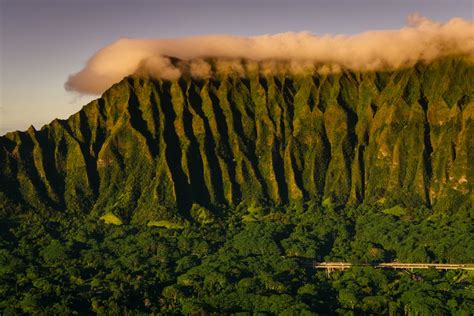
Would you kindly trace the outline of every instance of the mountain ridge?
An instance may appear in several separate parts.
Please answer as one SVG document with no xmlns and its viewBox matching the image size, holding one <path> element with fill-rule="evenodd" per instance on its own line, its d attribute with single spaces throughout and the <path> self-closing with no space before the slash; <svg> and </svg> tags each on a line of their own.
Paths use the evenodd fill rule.
<svg viewBox="0 0 474 316">
<path fill-rule="evenodd" d="M 241 204 L 249 206 L 275 206 L 328 199 L 335 204 L 423 205 L 443 210 L 471 207 L 474 199 L 472 191 L 474 140 L 473 65 L 455 58 L 395 71 L 358 73 L 344 71 L 339 74 L 323 75 L 274 76 L 252 75 L 245 77 L 232 74 L 209 79 L 154 80 L 131 76 L 114 85 L 98 99 L 90 103 L 66 120 L 55 120 L 38 131 L 33 128 L 0 136 L 0 213 L 18 212 L 22 208 L 76 211 L 100 215 L 109 212 L 133 221 L 142 222 L 190 214 L 201 207 L 200 213 Z"/>
</svg>

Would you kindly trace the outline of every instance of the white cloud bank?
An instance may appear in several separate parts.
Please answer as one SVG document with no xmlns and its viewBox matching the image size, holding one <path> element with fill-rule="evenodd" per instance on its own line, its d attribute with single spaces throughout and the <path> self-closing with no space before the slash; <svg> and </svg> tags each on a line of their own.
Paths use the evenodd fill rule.
<svg viewBox="0 0 474 316">
<path fill-rule="evenodd" d="M 216 72 L 232 71 L 241 72 L 246 68 L 256 67 L 260 72 L 270 72 L 282 69 L 293 72 L 308 71 L 332 72 L 342 68 L 358 71 L 369 71 L 383 69 L 393 69 L 413 65 L 418 62 L 429 62 L 442 57 L 454 55 L 474 56 L 474 23 L 456 17 L 445 23 L 438 23 L 414 14 L 408 18 L 408 26 L 395 30 L 370 31 L 350 36 L 339 35 L 333 36 L 328 35 L 320 36 L 306 32 L 244 37 L 225 35 L 215 35 L 188 37 L 172 39 L 121 39 L 101 49 L 89 59 L 84 69 L 70 76 L 65 84 L 67 90 L 88 94 L 99 94 L 126 76 L 135 73 L 146 74 L 156 78 L 175 79 L 185 72 L 197 77 L 207 77 Z"/>
</svg>

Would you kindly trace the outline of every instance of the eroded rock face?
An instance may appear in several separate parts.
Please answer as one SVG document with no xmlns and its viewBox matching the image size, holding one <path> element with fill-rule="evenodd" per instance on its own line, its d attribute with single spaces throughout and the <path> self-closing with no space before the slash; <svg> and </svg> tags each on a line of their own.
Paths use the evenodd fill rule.
<svg viewBox="0 0 474 316">
<path fill-rule="evenodd" d="M 25 132 L 10 133 L 0 138 L 0 212 L 12 212 L 21 207 L 103 213 L 111 211 L 137 221 L 171 217 L 176 211 L 186 214 L 194 203 L 209 207 L 236 205 L 283 205 L 304 200 L 330 198 L 337 203 L 395 203 L 429 206 L 449 210 L 473 206 L 474 155 L 474 67 L 459 59 L 447 59 L 433 64 L 393 72 L 361 73 L 344 72 L 338 75 L 276 76 L 249 75 L 245 78 L 231 75 L 210 80 L 183 79 L 171 82 L 129 77 L 111 87 L 101 98 L 92 102 L 66 120 L 56 120 L 37 131 L 31 128 Z"/>
</svg>

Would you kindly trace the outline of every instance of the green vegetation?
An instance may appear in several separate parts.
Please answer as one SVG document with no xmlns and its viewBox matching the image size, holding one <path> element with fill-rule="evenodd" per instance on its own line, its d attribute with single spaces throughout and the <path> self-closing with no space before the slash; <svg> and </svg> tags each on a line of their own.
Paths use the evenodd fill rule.
<svg viewBox="0 0 474 316">
<path fill-rule="evenodd" d="M 160 220 L 158 221 L 151 221 L 147 223 L 147 226 L 150 227 L 161 227 L 169 229 L 182 229 L 183 227 L 182 225 L 165 220 Z"/>
<path fill-rule="evenodd" d="M 355 73 L 345 71 L 331 75 L 285 75 L 229 74 L 206 80 L 184 78 L 174 81 L 147 79 L 133 76 L 125 78 L 67 120 L 56 120 L 37 131 L 32 128 L 0 137 L 0 315 L 38 314 L 42 315 L 85 314 L 117 315 L 154 314 L 281 314 L 285 315 L 342 314 L 469 315 L 474 309 L 474 282 L 471 274 L 461 271 L 393 271 L 364 266 L 328 275 L 311 267 L 313 261 L 345 261 L 354 263 L 409 262 L 473 263 L 474 143 L 474 65 L 460 58 L 450 58 L 395 71 Z"/>
<path fill-rule="evenodd" d="M 100 220 L 102 220 L 107 224 L 122 225 L 123 223 L 121 219 L 117 216 L 111 213 L 108 213 L 100 217 Z"/>
<path fill-rule="evenodd" d="M 328 275 L 324 271 L 311 268 L 312 261 L 340 261 L 370 263 L 385 261 L 458 263 L 474 262 L 474 248 L 473 239 L 474 211 L 463 211 L 450 216 L 425 209 L 406 209 L 402 216 L 388 214 L 381 209 L 362 205 L 356 208 L 340 208 L 306 205 L 301 207 L 276 210 L 246 209 L 221 211 L 228 215 L 207 223 L 190 222 L 176 230 L 175 224 L 168 222 L 155 223 L 157 227 L 135 224 L 109 225 L 92 217 L 76 217 L 55 213 L 45 218 L 30 212 L 18 217 L 0 220 L 0 310 L 5 315 L 34 314 L 131 314 L 152 313 L 175 314 L 213 314 L 255 313 L 296 315 L 303 314 L 378 314 L 441 315 L 448 314 L 467 315 L 474 310 L 474 277 L 469 272 L 428 270 L 402 271 L 376 269 L 369 267 L 355 267 L 345 272 L 333 272 Z M 250 222 L 241 221 L 242 216 L 251 213 L 255 218 Z"/>
<path fill-rule="evenodd" d="M 399 217 L 404 215 L 407 214 L 407 209 L 403 207 L 399 206 L 401 205 L 397 205 L 393 207 L 388 209 L 383 210 L 383 213 L 396 216 Z"/>
<path fill-rule="evenodd" d="M 24 208 L 51 209 L 64 212 L 92 213 L 99 216 L 112 212 L 124 222 L 145 223 L 158 220 L 212 222 L 217 210 L 240 205 L 247 207 L 285 206 L 310 201 L 324 201 L 334 206 L 380 203 L 386 208 L 426 206 L 438 210 L 470 209 L 473 205 L 474 65 L 460 58 L 447 58 L 430 64 L 390 72 L 366 73 L 343 72 L 332 75 L 265 76 L 249 73 L 242 77 L 232 74 L 204 80 L 185 78 L 175 81 L 128 77 L 113 86 L 103 95 L 66 120 L 56 120 L 41 129 L 10 133 L 0 138 L 0 214 L 20 214 Z M 246 221 L 255 218 L 253 214 L 245 214 Z"/>
</svg>

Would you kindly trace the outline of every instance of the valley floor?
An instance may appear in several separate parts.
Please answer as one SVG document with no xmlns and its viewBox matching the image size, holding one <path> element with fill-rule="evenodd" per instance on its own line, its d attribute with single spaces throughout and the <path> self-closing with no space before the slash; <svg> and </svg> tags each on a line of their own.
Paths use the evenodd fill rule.
<svg viewBox="0 0 474 316">
<path fill-rule="evenodd" d="M 460 211 L 454 214 L 434 213 L 427 209 L 406 209 L 396 212 L 364 206 L 356 208 L 335 209 L 326 207 L 307 206 L 282 210 L 246 209 L 225 211 L 223 216 L 203 225 L 186 221 L 164 228 L 128 224 L 112 225 L 91 217 L 66 214 L 51 214 L 44 216 L 32 212 L 17 218 L 1 218 L 0 223 L 0 311 L 5 315 L 38 314 L 223 314 L 323 314 L 384 314 L 439 315 L 450 314 L 469 315 L 474 309 L 474 271 L 407 268 L 401 270 L 376 268 L 387 262 L 419 262 L 425 267 L 432 263 L 447 265 L 457 264 L 469 267 L 474 260 L 473 211 Z M 334 268 L 329 275 L 321 262 L 352 262 L 343 272 Z M 320 262 L 321 270 L 313 263 Z"/>
</svg>

